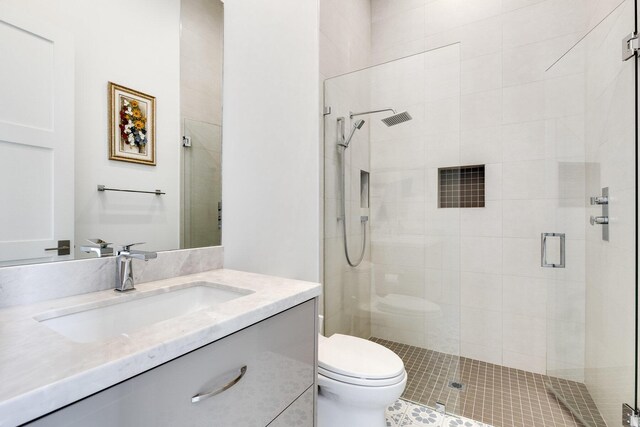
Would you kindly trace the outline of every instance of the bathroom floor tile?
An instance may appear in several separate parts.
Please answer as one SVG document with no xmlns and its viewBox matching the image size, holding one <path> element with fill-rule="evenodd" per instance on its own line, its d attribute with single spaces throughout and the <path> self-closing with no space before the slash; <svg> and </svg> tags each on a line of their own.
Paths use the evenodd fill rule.
<svg viewBox="0 0 640 427">
<path fill-rule="evenodd" d="M 419 426 L 442 427 L 492 427 L 492 426 L 464 418 L 451 415 L 443 415 L 428 407 L 399 399 L 393 404 L 388 407 L 386 413 L 387 427 L 415 427 Z"/>
<path fill-rule="evenodd" d="M 444 418 L 444 416 L 436 411 L 425 406 L 413 404 L 410 403 L 405 413 L 405 415 L 402 421 L 407 423 L 400 425 L 417 426 L 441 426 Z"/>
<path fill-rule="evenodd" d="M 442 427 L 491 427 L 490 425 L 481 423 L 473 420 L 462 417 L 457 417 L 448 415 L 444 419 Z"/>
<path fill-rule="evenodd" d="M 522 427 L 583 427 L 579 418 L 591 427 L 607 427 L 585 385 L 580 383 L 505 367 L 476 360 L 437 352 L 373 337 L 372 340 L 389 348 L 401 357 L 408 375 L 407 385 L 402 397 L 409 402 L 404 410 L 404 416 L 398 420 L 399 409 L 391 415 L 395 424 L 387 424 L 392 427 L 407 425 L 420 425 L 410 416 L 409 405 L 418 404 L 434 409 L 437 401 L 445 405 L 447 413 L 459 415 L 463 418 L 441 420 L 445 427 L 469 426 Z M 551 386 L 573 407 L 573 414 L 551 393 L 546 389 Z M 451 381 L 463 384 L 462 390 L 451 386 Z"/>
<path fill-rule="evenodd" d="M 387 407 L 386 413 L 387 427 L 397 427 L 404 416 L 408 406 L 407 402 L 399 398 L 394 404 Z"/>
</svg>

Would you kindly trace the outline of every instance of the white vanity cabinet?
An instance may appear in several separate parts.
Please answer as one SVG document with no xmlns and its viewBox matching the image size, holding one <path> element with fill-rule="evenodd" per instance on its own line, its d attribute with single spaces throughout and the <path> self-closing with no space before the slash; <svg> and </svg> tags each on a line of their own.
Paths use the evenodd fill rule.
<svg viewBox="0 0 640 427">
<path fill-rule="evenodd" d="M 193 426 L 240 427 L 285 426 L 290 418 L 298 420 L 294 425 L 312 427 L 314 416 L 313 397 L 316 358 L 315 300 L 311 300 L 283 312 L 91 396 L 32 422 L 28 426 L 90 426 L 94 427 Z"/>
</svg>

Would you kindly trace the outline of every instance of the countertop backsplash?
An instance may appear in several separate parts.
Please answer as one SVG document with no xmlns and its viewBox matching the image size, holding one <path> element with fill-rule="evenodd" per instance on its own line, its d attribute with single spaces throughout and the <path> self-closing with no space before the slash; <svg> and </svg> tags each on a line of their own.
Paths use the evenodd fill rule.
<svg viewBox="0 0 640 427">
<path fill-rule="evenodd" d="M 16 266 L 0 268 L 0 308 L 26 304 L 31 304 L 47 300 L 115 288 L 115 256 L 109 257 L 50 263 Z M 223 267 L 223 246 L 158 252 L 158 257 L 147 262 L 133 259 L 134 283 L 142 283 L 202 272 Z"/>
</svg>

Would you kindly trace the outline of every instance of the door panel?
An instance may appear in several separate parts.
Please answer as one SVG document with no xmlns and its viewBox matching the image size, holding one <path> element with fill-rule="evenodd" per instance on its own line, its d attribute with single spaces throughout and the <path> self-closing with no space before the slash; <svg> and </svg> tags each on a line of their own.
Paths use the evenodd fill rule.
<svg viewBox="0 0 640 427">
<path fill-rule="evenodd" d="M 45 248 L 57 247 L 57 240 L 73 240 L 74 222 L 74 68 L 72 39 L 64 33 L 45 24 L 26 20 L 7 9 L 0 10 L 0 57 L 4 58 L 0 71 L 0 189 L 4 208 L 0 210 L 0 263 L 33 262 L 66 259 L 68 256 L 57 256 L 55 251 L 44 251 Z"/>
</svg>

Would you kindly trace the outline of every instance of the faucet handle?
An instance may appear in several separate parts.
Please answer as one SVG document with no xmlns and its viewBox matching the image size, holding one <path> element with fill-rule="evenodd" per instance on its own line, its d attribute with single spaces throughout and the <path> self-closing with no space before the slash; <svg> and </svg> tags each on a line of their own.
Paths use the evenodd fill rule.
<svg viewBox="0 0 640 427">
<path fill-rule="evenodd" d="M 96 239 L 87 239 L 87 241 L 102 248 L 106 248 L 113 243 L 110 242 L 107 242 L 102 239 L 98 238 L 94 238 Z"/>
<path fill-rule="evenodd" d="M 125 244 L 121 245 L 122 246 L 122 250 L 126 251 L 130 251 L 130 250 L 132 246 L 145 244 L 147 242 L 139 242 L 135 243 Z"/>
</svg>

